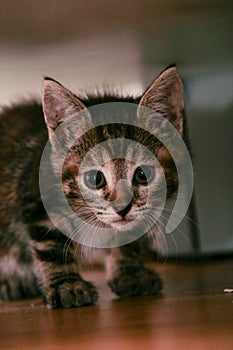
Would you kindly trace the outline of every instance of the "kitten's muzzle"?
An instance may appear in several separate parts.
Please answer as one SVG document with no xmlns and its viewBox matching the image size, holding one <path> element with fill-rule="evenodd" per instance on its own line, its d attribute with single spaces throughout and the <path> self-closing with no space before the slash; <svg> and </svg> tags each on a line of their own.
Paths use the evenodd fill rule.
<svg viewBox="0 0 233 350">
<path fill-rule="evenodd" d="M 113 208 L 116 212 L 118 214 L 123 218 L 128 214 L 132 207 L 132 203 L 129 203 L 126 207 L 118 211 L 118 208 L 114 208 L 113 206 Z"/>
<path fill-rule="evenodd" d="M 114 196 L 116 199 L 110 202 L 111 205 L 115 212 L 121 216 L 124 217 L 128 214 L 132 207 L 133 191 L 132 187 L 128 185 L 126 180 L 122 179 L 117 184 L 115 194 Z"/>
</svg>

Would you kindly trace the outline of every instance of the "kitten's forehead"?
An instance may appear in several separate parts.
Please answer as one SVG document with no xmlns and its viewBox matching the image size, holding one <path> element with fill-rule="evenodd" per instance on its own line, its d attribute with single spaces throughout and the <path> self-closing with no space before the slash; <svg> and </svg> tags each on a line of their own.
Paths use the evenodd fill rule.
<svg viewBox="0 0 233 350">
<path fill-rule="evenodd" d="M 116 184 L 120 179 L 126 179 L 133 175 L 133 169 L 135 168 L 135 164 L 132 162 L 128 160 L 124 159 L 113 159 L 102 166 L 100 170 L 104 173 L 107 178 L 112 180 L 112 182 Z"/>
<path fill-rule="evenodd" d="M 85 155 L 82 161 L 82 167 L 89 168 L 101 168 L 108 165 L 109 167 L 111 163 L 112 171 L 116 168 L 127 168 L 133 165 L 138 166 L 144 164 L 153 165 L 154 161 L 154 156 L 146 147 L 139 143 L 135 141 L 123 138 L 112 139 L 106 140 L 100 143 L 93 145 Z"/>
</svg>

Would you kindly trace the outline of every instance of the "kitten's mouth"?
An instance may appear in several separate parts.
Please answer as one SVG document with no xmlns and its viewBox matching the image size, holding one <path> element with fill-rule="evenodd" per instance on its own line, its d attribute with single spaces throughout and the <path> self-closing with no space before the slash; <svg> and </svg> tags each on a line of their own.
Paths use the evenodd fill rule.
<svg viewBox="0 0 233 350">
<path fill-rule="evenodd" d="M 132 225 L 135 220 L 136 219 L 132 217 L 128 218 L 122 217 L 124 218 L 117 218 L 111 222 L 111 226 L 117 228 L 117 229 L 121 229 L 125 228 L 130 229 L 132 228 Z"/>
<path fill-rule="evenodd" d="M 118 215 L 118 217 L 106 218 L 101 217 L 100 220 L 102 222 L 108 225 L 113 228 L 118 229 L 131 229 L 133 224 L 134 223 L 135 223 L 136 218 L 132 215 L 126 217 L 122 217 Z"/>
<path fill-rule="evenodd" d="M 130 223 L 131 222 L 133 221 L 128 219 L 122 218 L 120 219 L 115 220 L 114 219 L 113 224 L 115 224 L 119 225 L 124 226 Z"/>
</svg>

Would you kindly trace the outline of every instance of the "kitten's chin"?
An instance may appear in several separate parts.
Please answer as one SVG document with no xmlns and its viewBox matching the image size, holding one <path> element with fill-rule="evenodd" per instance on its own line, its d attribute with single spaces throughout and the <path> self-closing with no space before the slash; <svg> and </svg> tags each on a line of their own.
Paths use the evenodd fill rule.
<svg viewBox="0 0 233 350">
<path fill-rule="evenodd" d="M 116 230 L 123 231 L 127 231 L 129 232 L 134 230 L 140 226 L 141 226 L 142 222 L 141 217 L 134 217 L 133 215 L 129 215 L 128 217 L 123 218 L 119 216 L 119 217 L 114 216 L 113 218 L 106 218 L 106 220 L 103 220 L 103 218 L 99 219 L 104 226 L 104 227 L 108 227 Z"/>
<path fill-rule="evenodd" d="M 136 225 L 136 219 L 120 219 L 116 220 L 115 219 L 112 223 L 111 221 L 111 227 L 120 231 L 129 231 L 133 229 Z"/>
<path fill-rule="evenodd" d="M 118 227 L 119 225 L 119 227 L 123 227 L 130 224 L 131 223 L 132 225 L 132 220 L 120 219 L 119 220 L 115 220 L 112 224 L 112 226 Z"/>
</svg>

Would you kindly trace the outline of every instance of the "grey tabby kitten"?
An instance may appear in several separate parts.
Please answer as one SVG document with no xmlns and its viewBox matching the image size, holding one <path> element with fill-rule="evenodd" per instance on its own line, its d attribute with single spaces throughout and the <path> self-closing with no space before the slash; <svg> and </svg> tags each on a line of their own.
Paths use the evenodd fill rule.
<svg viewBox="0 0 233 350">
<path fill-rule="evenodd" d="M 42 295 L 45 303 L 50 308 L 67 307 L 78 307 L 95 303 L 97 299 L 97 292 L 93 284 L 84 280 L 79 273 L 78 263 L 81 250 L 80 244 L 70 239 L 56 228 L 48 216 L 42 202 L 39 187 L 39 169 L 42 152 L 49 138 L 51 146 L 51 171 L 56 177 L 56 143 L 54 137 L 55 130 L 71 117 L 77 115 L 76 125 L 83 129 L 91 126 L 94 117 L 87 108 L 99 104 L 109 102 L 128 102 L 151 109 L 169 120 L 182 136 L 183 130 L 183 86 L 176 67 L 172 66 L 164 70 L 140 98 L 124 97 L 112 94 L 92 95 L 83 98 L 75 95 L 52 78 L 45 78 L 43 100 L 42 106 L 36 102 L 32 101 L 4 109 L 0 116 L 0 251 L 0 300 L 14 300 Z M 74 213 L 78 214 L 86 222 L 92 220 L 94 230 L 98 226 L 124 231 L 126 226 L 133 228 L 139 215 L 156 205 L 156 192 L 159 186 L 159 181 L 156 175 L 156 164 L 149 166 L 145 164 L 146 156 L 139 152 L 135 163 L 112 154 L 108 161 L 108 153 L 95 154 L 95 159 L 91 159 L 92 167 L 81 171 L 79 167 L 87 152 L 102 142 L 117 138 L 133 140 L 149 149 L 159 161 L 165 175 L 167 190 L 167 198 L 172 197 L 178 186 L 176 167 L 169 152 L 156 137 L 143 128 L 153 128 L 153 120 L 136 114 L 132 117 L 138 126 L 131 126 L 129 121 L 122 125 L 114 123 L 114 117 L 108 116 L 108 124 L 104 124 L 104 115 L 101 126 L 91 129 L 79 138 L 68 152 L 63 165 L 62 180 L 63 189 L 68 202 Z M 162 288 L 162 281 L 156 272 L 143 266 L 142 257 L 144 239 L 142 238 L 128 244 L 113 248 L 107 251 L 106 265 L 107 269 L 107 281 L 113 292 L 122 297 L 158 294 Z M 127 195 L 127 190 L 123 188 L 116 190 L 117 183 L 123 179 L 133 188 L 130 199 Z M 93 199 L 91 207 L 85 202 L 85 196 Z M 102 164 L 101 169 L 95 170 L 94 164 Z M 99 204 L 104 198 L 105 208 Z M 64 131 L 64 143 L 66 143 L 66 135 Z M 81 175 L 81 182 L 76 181 Z M 129 149 L 125 153 L 133 151 Z"/>
</svg>

